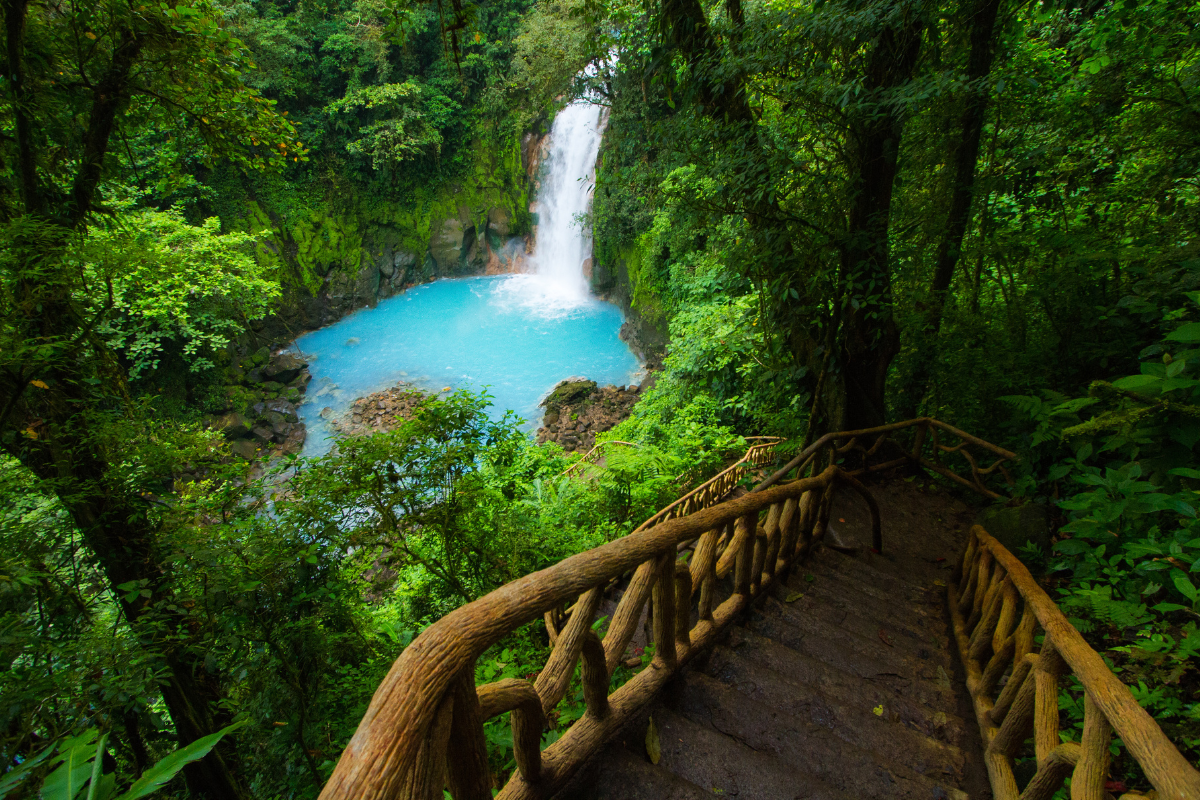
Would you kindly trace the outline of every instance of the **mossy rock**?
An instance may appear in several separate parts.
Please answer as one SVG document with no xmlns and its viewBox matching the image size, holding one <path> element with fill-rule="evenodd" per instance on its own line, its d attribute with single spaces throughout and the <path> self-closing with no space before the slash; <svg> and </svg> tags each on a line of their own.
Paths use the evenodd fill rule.
<svg viewBox="0 0 1200 800">
<path fill-rule="evenodd" d="M 597 388 L 597 382 L 585 379 L 567 379 L 556 386 L 541 404 L 549 410 L 553 410 L 565 405 L 576 404 L 587 399 Z"/>
</svg>

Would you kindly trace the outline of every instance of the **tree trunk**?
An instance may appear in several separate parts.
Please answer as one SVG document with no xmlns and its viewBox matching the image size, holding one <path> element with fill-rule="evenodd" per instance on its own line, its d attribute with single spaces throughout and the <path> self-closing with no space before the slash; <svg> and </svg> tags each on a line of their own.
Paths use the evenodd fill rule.
<svg viewBox="0 0 1200 800">
<path fill-rule="evenodd" d="M 882 424 L 886 418 L 885 388 L 888 369 L 899 348 L 899 332 L 893 318 L 890 279 L 889 218 L 904 119 L 891 104 L 882 104 L 852 121 L 851 135 L 856 157 L 850 184 L 852 201 L 845 241 L 841 249 L 841 282 L 846 306 L 841 345 L 841 369 L 844 398 L 840 421 L 830 420 L 837 428 L 858 429 Z M 915 16 L 883 31 L 869 54 L 863 89 L 878 96 L 911 81 L 920 50 L 923 21 Z"/>
<path fill-rule="evenodd" d="M 960 137 L 955 144 L 952 161 L 954 172 L 950 203 L 943 235 L 937 249 L 929 302 L 915 357 L 913 377 L 906 393 L 904 416 L 916 416 L 917 407 L 927 390 L 932 370 L 932 362 L 937 356 L 937 340 L 944 315 L 945 302 L 960 258 L 963 239 L 971 217 L 975 178 L 982 133 L 991 92 L 986 84 L 995 55 L 995 27 L 1001 0 L 977 0 L 971 13 L 969 33 L 970 43 L 967 74 L 969 88 L 960 119 Z"/>
</svg>

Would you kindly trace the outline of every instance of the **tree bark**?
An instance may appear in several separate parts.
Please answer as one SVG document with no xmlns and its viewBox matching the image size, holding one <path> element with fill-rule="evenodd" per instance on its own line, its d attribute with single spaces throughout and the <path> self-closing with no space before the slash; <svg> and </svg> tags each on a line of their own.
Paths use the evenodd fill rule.
<svg viewBox="0 0 1200 800">
<path fill-rule="evenodd" d="M 943 234 L 937 249 L 928 306 L 918 344 L 912 381 L 906 393 L 904 416 L 916 417 L 918 405 L 926 392 L 937 353 L 937 340 L 943 319 L 946 300 L 961 254 L 962 243 L 971 218 L 979 150 L 990 94 L 986 84 L 995 56 L 995 27 L 1001 0 L 977 0 L 971 14 L 969 31 L 970 47 L 967 70 L 968 90 L 960 119 L 960 136 L 954 147 L 952 160 L 954 172 L 950 205 Z"/>
<path fill-rule="evenodd" d="M 848 306 L 845 310 L 841 348 L 841 369 L 845 395 L 841 421 L 835 424 L 844 429 L 859 429 L 883 424 L 886 416 L 885 391 L 888 368 L 899 349 L 899 332 L 893 317 L 890 277 L 889 219 L 904 119 L 892 104 L 881 103 L 876 110 L 860 113 L 850 126 L 856 159 L 850 183 L 852 202 L 845 239 L 841 249 L 841 281 Z M 910 81 L 918 60 L 924 23 L 916 14 L 882 31 L 869 54 L 864 77 L 863 89 L 878 97 Z"/>
</svg>

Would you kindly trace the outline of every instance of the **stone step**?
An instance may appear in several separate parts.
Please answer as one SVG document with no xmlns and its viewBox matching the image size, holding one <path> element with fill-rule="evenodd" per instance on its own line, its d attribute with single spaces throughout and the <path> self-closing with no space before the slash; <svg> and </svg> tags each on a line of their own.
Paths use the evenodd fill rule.
<svg viewBox="0 0 1200 800">
<path fill-rule="evenodd" d="M 899 652 L 894 648 L 888 648 L 878 639 L 871 641 L 844 631 L 833 629 L 814 620 L 801 618 L 792 621 L 767 609 L 752 611 L 744 624 L 746 628 L 811 657 L 819 659 L 836 668 L 866 680 L 877 680 L 884 676 L 893 675 L 912 680 L 916 679 L 935 680 L 937 667 L 946 672 L 946 666 L 934 660 L 931 651 L 926 658 Z"/>
<path fill-rule="evenodd" d="M 758 751 L 718 731 L 710 725 L 697 723 L 686 716 L 668 708 L 660 702 L 655 707 L 651 716 L 658 731 L 661 753 L 660 767 L 714 795 L 742 800 L 850 800 L 851 795 L 846 795 L 827 785 L 812 775 L 767 753 Z"/>
<path fill-rule="evenodd" d="M 909 637 L 898 635 L 890 624 L 851 616 L 849 624 L 824 610 L 809 613 L 813 609 L 800 607 L 769 597 L 757 607 L 757 612 L 764 617 L 777 617 L 792 627 L 824 640 L 837 640 L 842 647 L 853 649 L 868 657 L 889 659 L 894 656 L 906 661 L 929 662 L 941 665 L 948 670 L 953 666 L 949 648 L 938 643 L 924 644 Z"/>
<path fill-rule="evenodd" d="M 913 574 L 907 565 L 891 561 L 888 557 L 870 553 L 860 554 L 846 554 L 821 546 L 809 557 L 804 566 L 815 571 L 839 574 L 848 579 L 869 585 L 884 597 L 895 597 L 897 593 L 909 596 L 918 596 L 928 588 L 929 581 Z"/>
<path fill-rule="evenodd" d="M 743 626 L 732 629 L 724 644 L 716 648 L 708 663 L 707 672 L 719 678 L 722 659 L 734 654 L 785 676 L 799 686 L 811 687 L 846 704 L 883 705 L 888 714 L 896 713 L 904 722 L 927 734 L 950 744 L 958 744 L 967 730 L 964 721 L 947 709 L 957 709 L 957 700 L 948 670 L 935 671 L 933 681 L 921 681 L 895 674 L 881 674 L 868 681 L 823 659 L 808 655 L 758 634 Z M 941 713 L 947 714 L 943 722 Z"/>
<path fill-rule="evenodd" d="M 805 587 L 777 586 L 761 608 L 773 608 L 785 616 L 802 616 L 814 618 L 840 629 L 844 629 L 863 637 L 878 637 L 881 629 L 893 647 L 909 652 L 925 649 L 940 652 L 949 650 L 948 630 L 937 631 L 922 617 L 900 621 L 900 615 L 879 615 L 854 603 L 851 599 L 827 596 L 822 590 L 825 581 L 815 581 Z"/>
<path fill-rule="evenodd" d="M 776 672 L 749 653 L 744 657 L 737 651 L 725 648 L 713 654 L 708 664 L 707 674 L 769 708 L 778 710 L 794 718 L 822 727 L 847 744 L 878 755 L 884 761 L 909 765 L 915 772 L 936 779 L 959 780 L 963 772 L 964 756 L 959 747 L 947 743 L 963 733 L 962 721 L 948 714 L 925 708 L 905 697 L 879 691 L 874 703 L 866 699 L 861 687 L 848 693 L 830 689 L 828 682 L 813 686 L 796 680 L 795 673 Z"/>
<path fill-rule="evenodd" d="M 617 744 L 609 744 L 565 788 L 555 795 L 555 800 L 712 800 L 713 793 L 648 762 L 645 757 L 637 755 Z"/>
<path fill-rule="evenodd" d="M 791 590 L 803 592 L 810 590 L 831 599 L 841 600 L 858 608 L 862 616 L 884 618 L 914 627 L 932 627 L 936 629 L 945 629 L 944 587 L 932 587 L 928 590 L 907 589 L 902 592 L 886 591 L 866 580 L 834 571 L 823 565 L 809 565 L 792 573 L 784 583 Z"/>
<path fill-rule="evenodd" d="M 829 727 L 812 720 L 810 715 L 799 716 L 757 701 L 729 686 L 702 674 L 692 673 L 673 685 L 664 697 L 663 703 L 700 725 L 707 725 L 758 752 L 771 754 L 791 767 L 800 769 L 846 795 L 875 800 L 924 800 L 952 790 L 956 781 L 952 769 L 942 769 L 934 779 L 920 774 L 901 761 L 891 761 L 849 743 L 832 733 Z"/>
</svg>

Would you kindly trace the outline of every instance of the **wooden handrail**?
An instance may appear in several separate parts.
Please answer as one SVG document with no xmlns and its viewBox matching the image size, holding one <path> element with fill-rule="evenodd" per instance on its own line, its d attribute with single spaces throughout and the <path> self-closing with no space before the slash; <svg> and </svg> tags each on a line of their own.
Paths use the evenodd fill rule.
<svg viewBox="0 0 1200 800">
<path fill-rule="evenodd" d="M 564 687 L 558 676 L 571 675 L 581 655 L 584 659 L 589 711 L 537 759 L 530 751 L 530 727 L 539 717 L 530 704 L 529 684 L 478 688 L 486 712 L 514 708 L 514 743 L 523 743 L 517 769 L 500 796 L 507 798 L 534 798 L 550 794 L 694 654 L 707 647 L 753 598 L 768 590 L 799 553 L 807 551 L 828 516 L 814 511 L 833 496 L 829 489 L 845 478 L 845 472 L 833 465 L 818 474 L 668 519 L 526 576 L 452 612 L 425 630 L 399 657 L 376 692 L 358 728 L 320 796 L 325 799 L 440 798 L 437 769 L 449 770 L 450 788 L 462 787 L 455 800 L 475 800 L 479 776 L 453 774 L 460 764 L 478 764 L 483 732 L 448 736 L 459 727 L 442 719 L 459 676 L 473 676 L 475 659 L 515 629 L 572 600 L 580 599 L 534 689 L 545 712 L 554 707 Z M 613 659 L 607 649 L 608 639 L 621 640 L 628 632 L 615 629 L 618 615 L 631 627 L 641 619 L 645 593 L 630 585 L 621 602 L 640 603 L 632 613 L 618 609 L 601 649 L 589 637 L 597 592 L 612 579 L 635 569 L 653 584 L 656 660 L 601 703 L 598 697 L 600 681 L 611 681 Z M 695 581 L 687 566 L 676 566 L 676 545 L 703 538 L 718 557 L 719 533 L 741 519 L 752 535 L 724 537 L 723 549 L 736 548 L 738 591 L 712 609 L 717 584 L 716 557 L 707 559 Z M 693 592 L 701 592 L 701 612 L 694 625 L 688 625 Z M 447 760 L 438 746 L 465 755 Z M 770 532 L 757 522 L 765 512 Z"/>
<path fill-rule="evenodd" d="M 1017 558 L 980 526 L 974 526 L 953 581 L 949 581 L 948 596 L 956 642 L 967 673 L 967 682 L 986 750 L 985 760 L 996 800 L 1038 800 L 1051 798 L 1068 775 L 1072 775 L 1071 800 L 1100 800 L 1104 797 L 1111 735 L 1115 730 L 1162 800 L 1200 800 L 1200 772 L 1196 771 L 1095 650 L 1091 648 Z M 1085 720 L 1081 743 L 1059 743 L 1059 676 L 1072 673 L 1085 689 Z M 1032 727 L 1039 772 L 1022 793 L 1018 791 L 1010 761 Z M 1032 652 L 1037 625 L 1045 634 L 1039 654 Z M 994 697 L 994 690 L 1006 669 L 1010 671 L 1008 684 Z"/>
<path fill-rule="evenodd" d="M 587 464 L 596 462 L 600 457 L 604 448 L 617 445 L 637 448 L 637 444 L 620 440 L 609 440 L 598 443 L 578 460 L 560 473 L 560 477 L 570 476 Z"/>
<path fill-rule="evenodd" d="M 439 800 L 446 785 L 456 800 L 488 800 L 490 783 L 482 724 L 489 716 L 511 710 L 517 768 L 499 796 L 507 799 L 548 797 L 694 655 L 705 650 L 754 598 L 762 595 L 824 535 L 837 487 L 849 486 L 865 498 L 872 517 L 873 546 L 882 549 L 879 510 L 855 475 L 917 462 L 995 498 L 981 481 L 1016 456 L 935 420 L 924 418 L 888 427 L 825 435 L 783 469 L 742 497 L 729 498 L 750 470 L 773 463 L 779 439 L 766 438 L 751 446 L 736 463 L 658 512 L 629 535 L 508 584 L 436 621 L 404 650 L 376 691 L 364 717 L 321 794 L 323 800 L 377 799 Z M 547 619 L 553 651 L 534 683 L 510 681 L 478 687 L 473 691 L 476 658 L 516 629 L 540 617 Z M 568 689 L 575 668 L 581 661 L 587 710 L 551 747 L 539 752 L 541 726 Z M 654 623 L 655 660 L 609 696 L 608 687 L 638 625 L 648 612 Z M 603 590 L 632 572 L 602 642 L 591 629 Z M 970 456 L 970 481 L 940 465 L 941 453 L 967 454 L 967 445 L 994 453 L 998 461 L 982 470 Z M 893 432 L 914 428 L 914 444 L 900 459 L 870 464 Z M 864 466 L 849 472 L 835 465 L 839 456 L 861 452 Z M 827 449 L 828 466 L 800 476 Z M 695 543 L 690 563 L 678 562 L 680 546 Z M 720 579 L 732 574 L 733 594 L 722 599 Z M 958 437 L 957 445 L 941 445 L 941 432 Z M 926 442 L 933 446 L 929 460 L 921 454 Z M 569 617 L 562 626 L 562 609 L 570 604 Z M 692 620 L 693 599 L 698 593 L 696 620 Z M 991 607 L 980 618 L 993 619 Z M 997 623 L 1009 624 L 1002 612 Z"/>
<path fill-rule="evenodd" d="M 962 485 L 993 499 L 1003 497 L 983 484 L 983 478 L 999 470 L 1008 483 L 1012 482 L 1004 466 L 1004 462 L 1017 460 L 1016 454 L 981 439 L 934 418 L 924 417 L 861 430 L 832 432 L 824 435 L 803 450 L 787 464 L 759 484 L 755 490 L 766 488 L 785 478 L 789 473 L 814 459 L 824 449 L 829 449 L 838 455 L 844 455 L 854 449 L 864 454 L 864 459 L 878 452 L 894 433 L 909 429 L 917 429 L 912 448 L 902 457 L 876 464 L 867 464 L 850 474 L 881 471 L 908 463 L 917 463 Z M 971 480 L 966 479 L 940 463 L 941 453 L 960 453 L 971 467 Z M 996 461 L 982 470 L 967 448 L 968 444 L 996 455 Z M 959 439 L 959 444 L 951 446 L 941 444 L 939 432 L 945 432 Z M 922 451 L 927 441 L 931 446 L 931 458 L 922 457 Z M 864 439 L 872 442 L 869 448 L 860 443 Z M 836 443 L 844 441 L 848 443 L 839 449 Z"/>
</svg>

